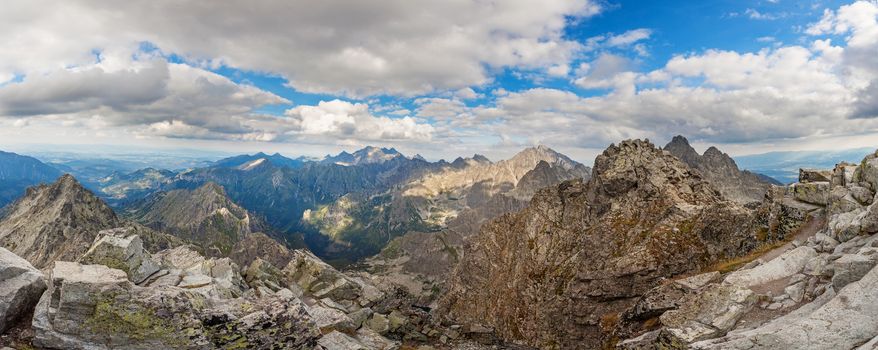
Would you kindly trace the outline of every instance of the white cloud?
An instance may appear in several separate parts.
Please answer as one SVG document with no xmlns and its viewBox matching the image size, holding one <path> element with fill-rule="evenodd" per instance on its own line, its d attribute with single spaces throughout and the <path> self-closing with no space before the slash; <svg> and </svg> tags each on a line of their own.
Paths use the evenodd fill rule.
<svg viewBox="0 0 878 350">
<path fill-rule="evenodd" d="M 649 29 L 643 28 L 639 28 L 641 29 L 630 30 L 624 33 L 617 35 L 612 36 L 605 42 L 610 46 L 623 46 L 630 45 L 634 43 L 639 41 L 649 39 L 653 32 Z"/>
<path fill-rule="evenodd" d="M 775 20 L 787 17 L 789 15 L 786 13 L 767 13 L 761 12 L 751 8 L 747 8 L 744 13 L 746 15 L 751 19 L 760 20 Z"/>
<path fill-rule="evenodd" d="M 333 0 L 311 3 L 276 1 L 219 4 L 168 0 L 107 2 L 88 0 L 66 1 L 62 4 L 38 0 L 14 0 L 6 3 L 0 15 L 0 76 L 7 80 L 14 74 L 27 74 L 85 64 L 93 61 L 94 51 L 133 46 L 145 41 L 155 44 L 164 52 L 178 54 L 190 61 L 211 65 L 223 64 L 242 69 L 279 74 L 289 79 L 290 85 L 300 91 L 362 96 L 377 94 L 414 95 L 440 90 L 453 90 L 488 83 L 491 79 L 490 68 L 546 68 L 568 63 L 581 48 L 580 43 L 563 38 L 568 19 L 592 16 L 601 9 L 596 2 L 575 0 L 549 0 L 536 3 L 525 0 L 493 2 L 473 1 L 414 2 L 406 0 L 384 0 L 364 2 Z"/>
<path fill-rule="evenodd" d="M 379 117 L 371 115 L 366 104 L 354 103 L 338 100 L 322 101 L 316 106 L 298 106 L 286 111 L 285 115 L 290 124 L 290 130 L 285 133 L 290 136 L 319 137 L 327 137 L 345 140 L 372 141 L 384 141 L 407 140 L 419 142 L 425 142 L 431 140 L 434 129 L 431 125 L 419 122 L 412 117 L 396 118 Z"/>
</svg>

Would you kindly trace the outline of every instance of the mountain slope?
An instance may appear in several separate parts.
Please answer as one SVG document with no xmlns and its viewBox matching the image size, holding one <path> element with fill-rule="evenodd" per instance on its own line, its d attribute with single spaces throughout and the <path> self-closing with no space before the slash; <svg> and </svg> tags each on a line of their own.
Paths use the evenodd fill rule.
<svg viewBox="0 0 878 350">
<path fill-rule="evenodd" d="M 774 182 L 769 181 L 762 175 L 740 170 L 735 162 L 731 157 L 714 147 L 709 148 L 700 156 L 691 146 L 686 138 L 682 136 L 675 136 L 663 149 L 669 152 L 697 171 L 728 199 L 744 204 L 762 201 L 766 192 Z"/>
<path fill-rule="evenodd" d="M 0 151 L 0 208 L 10 203 L 20 196 L 23 195 L 27 187 L 42 183 L 49 183 L 54 181 L 63 174 L 60 171 L 34 158 L 13 153 Z"/>
<path fill-rule="evenodd" d="M 381 148 L 370 146 L 366 147 L 351 153 L 344 151 L 335 156 L 327 156 L 324 160 L 320 161 L 325 164 L 334 164 L 347 166 L 369 164 L 382 163 L 397 157 L 405 157 L 394 148 Z"/>
<path fill-rule="evenodd" d="M 42 268 L 57 260 L 73 261 L 83 254 L 89 247 L 98 231 L 120 226 L 121 222 L 110 208 L 96 196 L 82 186 L 70 175 L 64 175 L 51 185 L 41 185 L 29 188 L 24 196 L 13 203 L 0 223 L 0 245 L 31 262 L 35 267 Z"/>
<path fill-rule="evenodd" d="M 196 189 L 192 190 L 181 189 L 156 193 L 126 208 L 124 215 L 150 228 L 171 233 L 203 248 L 208 255 L 223 256 L 229 253 L 235 244 L 252 232 L 261 228 L 259 223 L 252 220 L 249 213 L 229 199 L 222 187 L 212 182 L 209 182 Z"/>
<path fill-rule="evenodd" d="M 411 232 L 436 232 L 446 228 L 460 213 L 489 205 L 495 195 L 508 194 L 520 200 L 528 200 L 537 189 L 565 180 L 590 176 L 588 168 L 544 146 L 539 146 L 523 150 L 510 159 L 494 163 L 479 155 L 469 159 L 459 159 L 452 163 L 440 163 L 435 167 L 409 179 L 381 193 L 358 193 L 345 195 L 331 204 L 319 206 L 305 213 L 302 221 L 316 231 L 310 235 L 313 242 L 321 242 L 327 249 L 321 249 L 314 243 L 309 246 L 323 256 L 329 258 L 358 257 L 376 254 L 393 239 Z"/>
<path fill-rule="evenodd" d="M 573 180 L 538 192 L 527 208 L 517 213 L 502 216 L 486 224 L 466 247 L 449 283 L 449 290 L 442 299 L 442 309 L 459 322 L 493 327 L 499 336 L 540 348 L 598 348 L 605 340 L 618 314 L 634 303 L 637 298 L 666 277 L 688 272 L 720 259 L 737 255 L 753 247 L 756 243 L 747 226 L 749 211 L 726 200 L 706 181 L 677 158 L 658 149 L 647 141 L 634 140 L 611 146 L 596 159 L 592 177 L 589 181 Z"/>
<path fill-rule="evenodd" d="M 239 168 L 249 163 L 263 159 L 278 167 L 297 168 L 302 167 L 308 160 L 304 157 L 300 157 L 294 159 L 283 156 L 277 153 L 270 155 L 260 152 L 253 155 L 240 155 L 219 160 L 212 165 L 213 167 L 232 168 Z"/>
</svg>

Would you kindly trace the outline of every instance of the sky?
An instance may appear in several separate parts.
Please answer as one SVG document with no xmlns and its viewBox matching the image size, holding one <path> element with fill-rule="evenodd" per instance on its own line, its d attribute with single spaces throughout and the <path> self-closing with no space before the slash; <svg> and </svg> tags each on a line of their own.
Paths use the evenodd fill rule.
<svg viewBox="0 0 878 350">
<path fill-rule="evenodd" d="M 394 147 L 407 154 L 419 154 L 434 160 L 478 153 L 502 159 L 527 146 L 544 144 L 586 162 L 612 143 L 631 138 L 647 138 L 660 145 L 680 133 L 701 149 L 713 144 L 734 155 L 793 150 L 842 149 L 878 145 L 878 1 L 783 0 L 627 1 L 579 0 L 458 0 L 423 2 L 404 0 L 336 1 L 263 1 L 231 2 L 168 0 L 109 2 L 93 0 L 10 0 L 0 15 L 0 148 L 87 146 L 98 148 L 198 149 L 214 152 L 278 152 L 290 156 L 319 156 L 369 145 Z"/>
</svg>

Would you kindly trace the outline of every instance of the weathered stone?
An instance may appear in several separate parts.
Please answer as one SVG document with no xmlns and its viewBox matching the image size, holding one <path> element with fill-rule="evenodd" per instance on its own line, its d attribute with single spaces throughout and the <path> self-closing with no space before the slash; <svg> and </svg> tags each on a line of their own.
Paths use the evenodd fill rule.
<svg viewBox="0 0 878 350">
<path fill-rule="evenodd" d="M 878 151 L 866 156 L 857 168 L 854 175 L 854 180 L 858 182 L 862 186 L 868 188 L 874 192 L 878 192 Z"/>
<path fill-rule="evenodd" d="M 205 258 L 200 254 L 191 246 L 180 246 L 174 248 L 161 251 L 155 254 L 154 257 L 163 267 L 170 269 L 188 270 L 192 269 L 196 269 L 200 270 Z"/>
<path fill-rule="evenodd" d="M 140 237 L 129 228 L 117 228 L 99 232 L 91 248 L 78 260 L 84 264 L 98 264 L 122 270 L 128 275 L 129 280 L 135 283 L 140 283 L 160 270 L 160 266 L 143 247 L 143 243 Z"/>
<path fill-rule="evenodd" d="M 816 255 L 816 251 L 812 247 L 802 246 L 789 251 L 766 263 L 748 270 L 741 270 L 731 273 L 725 278 L 725 282 L 746 287 L 752 287 L 764 283 L 792 276 L 801 272 L 808 261 Z"/>
<path fill-rule="evenodd" d="M 370 350 L 356 339 L 349 336 L 341 332 L 333 330 L 319 339 L 317 344 L 326 350 L 339 350 L 343 349 L 348 350 Z"/>
<path fill-rule="evenodd" d="M 705 273 L 678 280 L 674 280 L 674 284 L 675 283 L 690 290 L 698 290 L 711 283 L 719 281 L 722 275 L 717 271 L 713 271 L 711 272 Z"/>
<path fill-rule="evenodd" d="M 803 202 L 822 206 L 826 206 L 829 202 L 831 186 L 829 182 L 819 182 L 801 183 L 791 184 L 790 189 L 795 199 Z"/>
<path fill-rule="evenodd" d="M 24 259 L 5 249 L 0 246 L 0 334 L 4 333 L 11 325 L 23 316 L 28 314 L 34 308 L 43 292 L 47 287 L 43 274 Z"/>
<path fill-rule="evenodd" d="M 822 182 L 830 182 L 833 174 L 831 170 L 818 169 L 800 168 L 799 171 L 799 183 Z"/>
<path fill-rule="evenodd" d="M 859 186 L 851 186 L 849 189 L 852 197 L 856 200 L 863 205 L 869 205 L 873 203 L 875 195 L 875 193 L 866 188 Z"/>
<path fill-rule="evenodd" d="M 385 338 L 370 328 L 364 327 L 357 330 L 356 337 L 359 341 L 370 349 L 383 350 L 397 350 L 400 346 L 399 342 Z"/>
<path fill-rule="evenodd" d="M 275 292 L 283 289 L 286 284 L 283 281 L 284 277 L 282 271 L 274 266 L 269 262 L 257 257 L 247 268 L 243 275 L 244 279 L 251 288 L 265 287 Z"/>
<path fill-rule="evenodd" d="M 147 288 L 132 284 L 123 271 L 99 265 L 81 265 L 77 263 L 57 262 L 50 275 L 50 287 L 43 295 L 35 311 L 32 325 L 35 331 L 34 346 L 68 349 L 108 349 L 115 348 L 140 349 L 189 348 L 196 349 L 219 348 L 266 348 L 278 342 L 294 348 L 311 347 L 315 346 L 318 334 L 303 304 L 296 299 L 273 297 L 246 300 L 241 298 L 225 300 L 213 299 L 186 289 L 168 286 Z"/>
<path fill-rule="evenodd" d="M 653 331 L 647 332 L 637 337 L 625 340 L 617 344 L 616 347 L 617 350 L 653 350 L 657 349 L 656 343 L 658 342 L 658 338 L 661 330 L 655 330 Z"/>
<path fill-rule="evenodd" d="M 350 333 L 356 330 L 356 326 L 353 321 L 342 311 L 332 308 L 324 306 L 318 303 L 316 304 L 307 306 L 307 311 L 314 321 L 316 326 L 322 334 L 327 334 L 335 330 Z"/>
<path fill-rule="evenodd" d="M 752 350 L 769 349 L 851 349 L 866 343 L 875 337 L 878 326 L 878 293 L 874 293 L 878 286 L 878 269 L 873 269 L 859 281 L 850 283 L 835 295 L 825 294 L 817 299 L 826 299 L 825 303 L 812 302 L 816 307 L 803 306 L 789 315 L 772 320 L 754 329 L 733 332 L 724 337 L 697 343 L 690 345 L 694 349 L 748 349 Z"/>
<path fill-rule="evenodd" d="M 393 310 L 387 317 L 389 323 L 389 327 L 390 331 L 397 331 L 408 324 L 408 318 L 397 310 Z"/>
<path fill-rule="evenodd" d="M 724 284 L 714 284 L 695 294 L 686 297 L 678 309 L 669 311 L 660 316 L 660 321 L 666 328 L 663 332 L 663 337 L 676 339 L 677 342 L 689 343 L 722 335 L 733 327 L 740 318 L 754 306 L 757 300 L 756 294 L 748 288 L 736 285 L 723 283 Z"/>
<path fill-rule="evenodd" d="M 365 322 L 373 315 L 373 311 L 369 308 L 363 308 L 348 314 L 348 315 L 354 323 L 355 327 L 358 328 Z"/>
<path fill-rule="evenodd" d="M 806 282 L 804 281 L 798 281 L 798 282 L 791 284 L 784 289 L 784 291 L 789 297 L 793 302 L 797 303 L 801 302 L 804 296 L 805 292 Z"/>
<path fill-rule="evenodd" d="M 827 227 L 829 228 L 830 236 L 840 242 L 845 242 L 855 237 L 860 234 L 862 227 L 862 221 L 866 212 L 862 209 L 857 209 L 852 211 L 836 214 L 831 217 Z"/>
<path fill-rule="evenodd" d="M 829 202 L 826 208 L 826 213 L 829 215 L 848 212 L 863 208 L 863 205 L 856 199 L 848 188 L 840 186 L 836 186 L 830 191 Z"/>
<path fill-rule="evenodd" d="M 815 244 L 814 248 L 819 252 L 832 252 L 839 243 L 838 241 L 829 236 L 822 232 L 819 232 L 815 235 L 814 240 Z"/>
<path fill-rule="evenodd" d="M 387 316 L 381 314 L 375 313 L 367 323 L 367 325 L 369 328 L 382 335 L 388 333 L 390 330 L 390 325 Z"/>
<path fill-rule="evenodd" d="M 831 263 L 834 273 L 832 277 L 832 283 L 835 290 L 839 290 L 850 283 L 859 280 L 871 270 L 876 264 L 876 257 L 870 257 L 858 254 L 846 254 Z"/>
<path fill-rule="evenodd" d="M 860 224 L 861 232 L 867 234 L 873 234 L 878 233 L 878 202 L 876 202 L 867 207 L 863 214 L 860 220 Z"/>
<path fill-rule="evenodd" d="M 832 172 L 832 177 L 831 182 L 833 186 L 847 186 L 853 184 L 853 179 L 855 171 L 857 166 L 846 162 L 841 162 L 836 165 Z"/>
<path fill-rule="evenodd" d="M 293 258 L 283 270 L 288 282 L 297 284 L 306 294 L 310 294 L 317 298 L 323 298 L 328 297 L 336 301 L 345 300 L 357 300 L 362 294 L 362 289 L 358 283 L 349 279 L 349 278 L 321 260 L 309 252 L 302 250 L 297 250 L 293 252 Z"/>
</svg>

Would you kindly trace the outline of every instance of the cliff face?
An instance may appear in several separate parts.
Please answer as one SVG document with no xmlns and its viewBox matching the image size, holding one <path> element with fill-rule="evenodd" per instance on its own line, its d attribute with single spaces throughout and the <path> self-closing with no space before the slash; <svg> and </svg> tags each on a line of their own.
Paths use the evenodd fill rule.
<svg viewBox="0 0 878 350">
<path fill-rule="evenodd" d="M 723 258 L 740 254 L 755 245 L 743 223 L 748 222 L 749 212 L 724 198 L 706 181 L 677 158 L 645 141 L 634 140 L 611 146 L 597 157 L 591 180 L 573 180 L 537 192 L 527 208 L 515 214 L 507 214 L 483 226 L 481 232 L 472 238 L 452 276 L 440 305 L 451 318 L 466 323 L 479 323 L 493 328 L 501 337 L 541 348 L 598 348 L 614 326 L 619 314 L 663 278 L 687 272 Z"/>
<path fill-rule="evenodd" d="M 715 147 L 708 148 L 703 155 L 699 155 L 683 136 L 675 136 L 663 149 L 680 159 L 685 163 L 698 172 L 727 198 L 741 204 L 760 202 L 772 184 L 780 184 L 775 181 L 773 183 L 764 176 L 740 169 L 732 158 Z"/>
<path fill-rule="evenodd" d="M 5 216 L 0 223 L 0 245 L 27 260 L 37 268 L 44 268 L 56 260 L 74 260 L 87 251 L 98 231 L 119 226 L 120 221 L 109 207 L 92 193 L 84 188 L 71 175 L 64 175 L 51 185 L 43 185 L 29 188 L 24 196 L 11 204 Z"/>
</svg>

